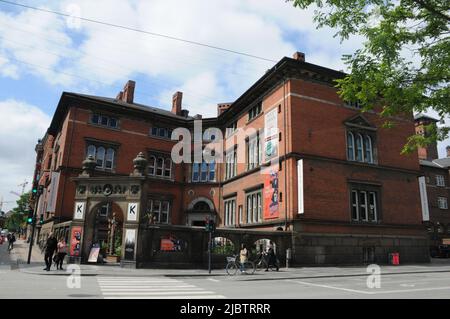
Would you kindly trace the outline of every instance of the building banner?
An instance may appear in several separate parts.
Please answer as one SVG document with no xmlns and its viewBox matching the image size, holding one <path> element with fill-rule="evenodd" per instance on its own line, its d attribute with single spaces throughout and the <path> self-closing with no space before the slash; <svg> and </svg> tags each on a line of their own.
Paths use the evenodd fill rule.
<svg viewBox="0 0 450 319">
<path fill-rule="evenodd" d="M 71 228 L 70 247 L 70 256 L 74 256 L 79 257 L 81 254 L 81 243 L 82 231 L 82 227 L 80 226 L 75 226 Z"/>
<path fill-rule="evenodd" d="M 278 196 L 279 194 L 279 190 L 278 183 L 279 185 L 278 171 L 270 168 L 269 173 L 264 175 L 264 219 L 273 219 L 279 217 L 279 200 Z"/>
<path fill-rule="evenodd" d="M 127 260 L 134 260 L 135 247 L 136 237 L 136 230 L 134 229 L 126 229 L 125 244 L 125 252 L 124 259 Z"/>
<path fill-rule="evenodd" d="M 427 194 L 425 177 L 423 176 L 422 176 L 418 178 L 419 184 L 420 196 L 421 200 L 422 212 L 422 217 L 423 221 L 429 221 L 429 214 L 428 203 Z"/>
<path fill-rule="evenodd" d="M 139 203 L 128 203 L 127 220 L 128 221 L 137 221 L 137 217 L 138 211 Z"/>
<path fill-rule="evenodd" d="M 277 157 L 278 155 L 278 138 L 279 140 L 278 133 L 278 109 L 276 108 L 265 114 L 265 127 L 264 132 L 265 130 L 264 143 L 264 161 L 267 162 Z"/>
</svg>

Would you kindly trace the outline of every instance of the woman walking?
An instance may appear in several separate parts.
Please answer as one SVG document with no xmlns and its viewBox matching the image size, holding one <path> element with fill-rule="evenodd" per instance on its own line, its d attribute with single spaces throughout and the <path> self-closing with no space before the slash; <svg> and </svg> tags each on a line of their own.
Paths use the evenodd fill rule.
<svg viewBox="0 0 450 319">
<path fill-rule="evenodd" d="M 67 245 L 63 237 L 62 236 L 57 245 L 57 262 L 56 260 L 57 265 L 57 269 L 63 270 L 63 268 L 62 267 L 65 256 L 67 253 Z"/>
</svg>

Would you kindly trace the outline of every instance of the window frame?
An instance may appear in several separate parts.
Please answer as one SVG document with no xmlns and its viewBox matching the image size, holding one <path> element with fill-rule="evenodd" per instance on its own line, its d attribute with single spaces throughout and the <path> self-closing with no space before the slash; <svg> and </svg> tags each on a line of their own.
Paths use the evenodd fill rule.
<svg viewBox="0 0 450 319">
<path fill-rule="evenodd" d="M 381 187 L 378 185 L 350 183 L 349 188 L 349 194 L 350 198 L 349 202 L 350 212 L 350 221 L 353 223 L 378 224 L 381 223 L 382 217 L 381 191 Z M 354 210 L 356 207 L 356 220 L 354 217 Z M 371 212 L 372 207 L 374 211 Z M 356 198 L 356 204 L 354 199 Z M 364 203 L 363 203 L 362 199 L 364 199 Z M 356 194 L 356 197 L 353 196 Z"/>
</svg>

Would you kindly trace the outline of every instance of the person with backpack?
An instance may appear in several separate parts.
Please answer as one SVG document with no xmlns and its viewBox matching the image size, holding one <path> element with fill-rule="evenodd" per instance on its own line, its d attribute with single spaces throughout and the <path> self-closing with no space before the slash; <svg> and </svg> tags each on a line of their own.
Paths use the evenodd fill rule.
<svg viewBox="0 0 450 319">
<path fill-rule="evenodd" d="M 52 259 L 53 255 L 57 248 L 57 240 L 53 234 L 52 232 L 51 232 L 46 242 L 45 248 L 45 252 L 44 259 L 45 257 L 46 268 L 43 269 L 49 272 L 52 264 Z"/>
</svg>

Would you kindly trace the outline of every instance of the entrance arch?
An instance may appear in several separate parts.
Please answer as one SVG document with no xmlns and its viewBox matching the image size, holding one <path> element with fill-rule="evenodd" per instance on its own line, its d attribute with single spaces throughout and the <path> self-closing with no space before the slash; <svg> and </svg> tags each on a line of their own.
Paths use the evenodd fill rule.
<svg viewBox="0 0 450 319">
<path fill-rule="evenodd" d="M 208 218 L 216 219 L 216 215 L 214 206 L 213 202 L 209 199 L 205 197 L 198 197 L 191 202 L 188 207 L 187 225 L 192 226 L 205 226 L 205 220 L 208 216 Z"/>
<path fill-rule="evenodd" d="M 86 217 L 84 243 L 85 259 L 88 260 L 90 250 L 95 246 L 100 248 L 100 254 L 110 262 L 118 262 L 122 256 L 122 250 L 124 218 L 123 212 L 119 205 L 113 201 L 103 201 L 94 206 Z"/>
</svg>

